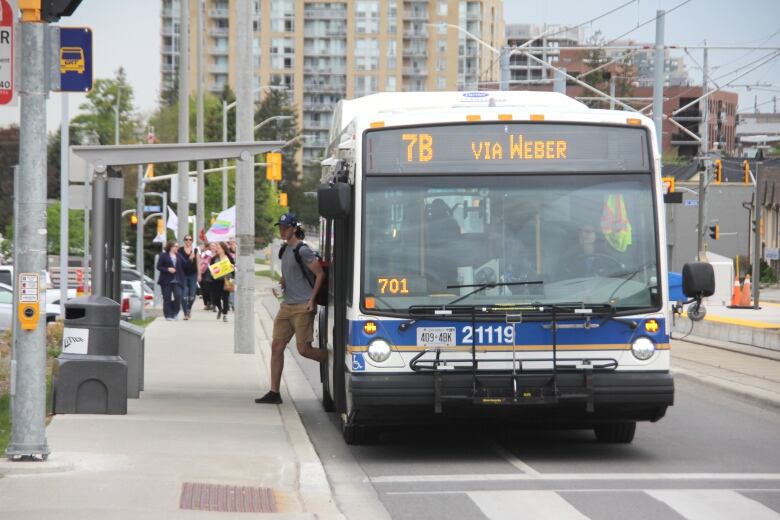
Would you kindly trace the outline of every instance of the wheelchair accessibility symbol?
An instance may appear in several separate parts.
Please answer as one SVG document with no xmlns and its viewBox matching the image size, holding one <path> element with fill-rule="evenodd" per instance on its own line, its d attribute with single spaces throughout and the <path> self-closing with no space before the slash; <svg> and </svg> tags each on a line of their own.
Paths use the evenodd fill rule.
<svg viewBox="0 0 780 520">
<path fill-rule="evenodd" d="M 362 354 L 352 354 L 352 371 L 365 371 L 365 361 Z"/>
</svg>

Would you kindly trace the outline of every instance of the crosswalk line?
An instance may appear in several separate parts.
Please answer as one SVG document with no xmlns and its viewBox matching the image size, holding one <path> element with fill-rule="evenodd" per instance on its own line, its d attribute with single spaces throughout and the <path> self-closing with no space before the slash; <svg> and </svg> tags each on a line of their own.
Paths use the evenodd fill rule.
<svg viewBox="0 0 780 520">
<path fill-rule="evenodd" d="M 483 492 L 469 492 L 468 496 L 481 510 L 485 516 L 492 520 L 589 520 L 585 516 L 554 491 L 485 491 Z"/>
<path fill-rule="evenodd" d="M 714 490 L 646 490 L 647 494 L 666 504 L 688 520 L 732 520 L 736 518 L 744 518 L 752 520 L 780 520 L 780 514 L 756 501 L 742 495 L 734 491 L 712 489 Z"/>
</svg>

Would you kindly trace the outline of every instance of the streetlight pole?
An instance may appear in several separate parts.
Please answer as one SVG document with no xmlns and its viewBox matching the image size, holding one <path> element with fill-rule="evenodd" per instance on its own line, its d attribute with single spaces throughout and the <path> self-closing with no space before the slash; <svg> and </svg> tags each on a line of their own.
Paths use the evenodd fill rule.
<svg viewBox="0 0 780 520">
<path fill-rule="evenodd" d="M 180 4 L 179 73 L 179 103 L 178 126 L 178 143 L 189 143 L 189 4 L 189 0 L 181 0 Z M 188 174 L 189 164 L 187 160 L 178 163 L 178 191 L 176 195 L 178 218 L 178 238 L 183 238 L 188 231 L 189 213 L 189 187 Z"/>
<path fill-rule="evenodd" d="M 204 142 L 204 104 L 203 83 L 204 79 L 203 46 L 203 35 L 205 30 L 204 23 L 204 4 L 203 0 L 198 0 L 197 11 L 197 24 L 198 28 L 196 41 L 197 63 L 197 83 L 196 87 L 197 111 L 196 115 L 197 137 L 197 142 L 201 143 Z M 204 161 L 197 161 L 196 166 L 197 172 L 197 197 L 195 231 L 193 235 L 197 244 L 198 233 L 201 227 L 205 227 L 205 195 L 204 176 L 203 172 L 204 168 Z"/>
<path fill-rule="evenodd" d="M 142 295 L 141 315 L 140 318 L 144 320 L 144 304 L 143 297 L 144 293 L 143 289 L 145 285 L 144 280 L 144 256 L 143 241 L 144 219 L 144 210 L 145 202 L 143 176 L 144 176 L 143 165 L 137 165 L 137 183 L 136 196 L 137 200 L 136 213 L 137 220 L 136 227 L 136 265 L 138 274 L 141 281 Z"/>
<path fill-rule="evenodd" d="M 249 156 L 237 162 L 236 219 L 238 254 L 236 265 L 237 278 L 236 307 L 234 334 L 234 352 L 251 354 L 255 352 L 254 275 L 253 255 L 255 230 L 254 223 L 254 156 Z M 254 139 L 252 134 L 254 106 L 252 98 L 253 56 L 252 51 L 252 38 L 253 2 L 249 0 L 239 0 L 237 8 L 237 66 L 238 70 L 237 85 L 237 141 L 244 142 Z"/>
</svg>

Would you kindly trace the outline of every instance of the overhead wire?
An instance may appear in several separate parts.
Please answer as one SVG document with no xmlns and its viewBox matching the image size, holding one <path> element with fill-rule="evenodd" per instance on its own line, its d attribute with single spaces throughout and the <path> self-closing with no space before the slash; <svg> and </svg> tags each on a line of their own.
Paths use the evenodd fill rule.
<svg viewBox="0 0 780 520">
<path fill-rule="evenodd" d="M 626 32 L 606 43 L 601 47 L 610 45 L 618 40 L 640 28 L 658 19 L 659 15 L 656 16 L 638 25 L 630 30 Z M 664 12 L 663 17 L 691 2 L 693 0 L 686 0 L 673 7 L 669 10 Z"/>
</svg>

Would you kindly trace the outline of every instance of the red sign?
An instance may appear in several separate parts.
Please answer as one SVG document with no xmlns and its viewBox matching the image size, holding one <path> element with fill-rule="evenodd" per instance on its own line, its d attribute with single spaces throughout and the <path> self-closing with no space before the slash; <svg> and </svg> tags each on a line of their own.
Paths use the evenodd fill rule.
<svg viewBox="0 0 780 520">
<path fill-rule="evenodd" d="M 15 8 L 11 6 L 8 0 L 0 0 L 0 105 L 6 105 L 11 103 L 14 99 L 14 30 Z"/>
</svg>

